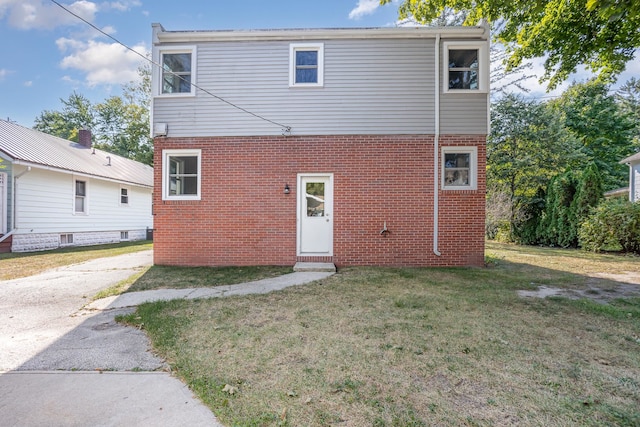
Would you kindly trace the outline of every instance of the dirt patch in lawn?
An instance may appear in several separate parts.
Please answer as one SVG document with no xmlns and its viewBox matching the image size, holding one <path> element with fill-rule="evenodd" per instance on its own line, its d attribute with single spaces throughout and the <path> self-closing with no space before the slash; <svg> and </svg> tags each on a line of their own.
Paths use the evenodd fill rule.
<svg viewBox="0 0 640 427">
<path fill-rule="evenodd" d="M 612 300 L 616 299 L 633 298 L 640 297 L 640 272 L 625 272 L 617 274 L 611 273 L 594 273 L 590 275 L 584 286 L 570 289 L 550 286 L 539 286 L 537 290 L 530 291 L 526 290 L 517 291 L 519 296 L 527 298 L 543 298 L 556 296 L 565 297 L 572 299 L 579 299 L 586 298 L 596 302 L 605 304 Z"/>
</svg>

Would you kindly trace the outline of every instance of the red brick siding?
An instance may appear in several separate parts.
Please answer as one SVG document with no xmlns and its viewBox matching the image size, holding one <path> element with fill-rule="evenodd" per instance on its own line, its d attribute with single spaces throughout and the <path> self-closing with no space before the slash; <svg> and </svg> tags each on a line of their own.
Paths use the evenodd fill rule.
<svg viewBox="0 0 640 427">
<path fill-rule="evenodd" d="M 485 136 L 441 136 L 440 145 L 478 146 L 478 191 L 440 191 L 439 242 L 440 258 L 433 253 L 433 136 L 427 135 L 347 135 L 336 136 L 155 138 L 154 249 L 156 264 L 179 265 L 292 265 L 298 260 L 307 260 L 296 256 L 297 173 L 332 173 L 334 178 L 334 261 L 337 266 L 360 265 L 420 266 L 482 265 L 484 258 Z M 202 197 L 200 201 L 162 201 L 162 149 L 200 148 L 202 152 Z M 387 236 L 379 235 L 385 221 L 390 232 Z M 289 185 L 291 194 L 284 194 L 285 183 Z"/>
</svg>

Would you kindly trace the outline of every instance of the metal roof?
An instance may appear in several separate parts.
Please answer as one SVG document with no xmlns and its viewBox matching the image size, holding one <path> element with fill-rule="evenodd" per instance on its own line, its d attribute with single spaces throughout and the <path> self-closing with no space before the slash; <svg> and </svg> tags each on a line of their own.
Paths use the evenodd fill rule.
<svg viewBox="0 0 640 427">
<path fill-rule="evenodd" d="M 0 120 L 0 150 L 10 157 L 13 163 L 83 174 L 99 178 L 148 187 L 153 187 L 153 168 L 145 164 L 97 149 L 86 147 L 80 144 L 24 127 L 4 120 Z"/>
</svg>

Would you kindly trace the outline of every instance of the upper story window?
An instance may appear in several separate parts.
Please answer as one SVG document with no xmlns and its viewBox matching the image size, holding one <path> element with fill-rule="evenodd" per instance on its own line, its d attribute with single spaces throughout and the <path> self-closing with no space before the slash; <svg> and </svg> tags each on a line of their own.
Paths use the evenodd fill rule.
<svg viewBox="0 0 640 427">
<path fill-rule="evenodd" d="M 320 43 L 306 44 L 290 44 L 290 78 L 289 85 L 292 87 L 323 87 L 324 65 L 324 44 Z"/>
<path fill-rule="evenodd" d="M 155 90 L 157 94 L 165 96 L 188 95 L 195 95 L 195 88 L 192 83 L 196 83 L 196 51 L 195 47 L 171 47 L 173 48 L 160 50 L 158 60 L 162 67 L 157 73 L 158 75 L 159 86 Z"/>
<path fill-rule="evenodd" d="M 201 178 L 201 149 L 190 149 L 188 150 L 164 150 L 162 167 L 163 169 L 163 200 L 200 200 Z"/>
<path fill-rule="evenodd" d="M 483 42 L 444 42 L 443 47 L 444 83 L 443 88 L 444 92 L 454 93 L 455 92 L 478 92 L 483 93 L 488 91 L 488 85 L 489 73 L 488 62 L 487 43 Z"/>
<path fill-rule="evenodd" d="M 87 185 L 86 181 L 75 180 L 75 189 L 74 208 L 74 212 L 78 214 L 87 213 Z"/>
<path fill-rule="evenodd" d="M 446 190 L 473 190 L 477 189 L 477 147 L 442 147 L 442 188 Z"/>
</svg>

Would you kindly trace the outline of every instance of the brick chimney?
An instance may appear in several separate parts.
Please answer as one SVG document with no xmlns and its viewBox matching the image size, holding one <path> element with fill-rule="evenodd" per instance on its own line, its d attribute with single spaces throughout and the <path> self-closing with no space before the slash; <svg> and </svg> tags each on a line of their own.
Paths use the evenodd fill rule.
<svg viewBox="0 0 640 427">
<path fill-rule="evenodd" d="M 91 130 L 85 129 L 80 129 L 78 134 L 79 144 L 80 144 L 88 148 L 91 148 L 92 144 L 92 137 Z"/>
</svg>

